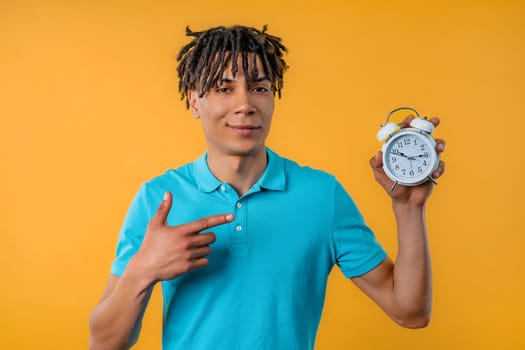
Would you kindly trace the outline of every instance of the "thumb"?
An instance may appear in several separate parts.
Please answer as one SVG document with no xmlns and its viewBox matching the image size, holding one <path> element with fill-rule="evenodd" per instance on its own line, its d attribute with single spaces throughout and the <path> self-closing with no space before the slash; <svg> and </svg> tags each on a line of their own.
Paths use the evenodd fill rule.
<svg viewBox="0 0 525 350">
<path fill-rule="evenodd" d="M 379 151 L 375 156 L 370 159 L 370 163 L 371 167 L 375 169 L 378 168 L 382 167 L 382 151 Z"/>
<path fill-rule="evenodd" d="M 154 222 L 158 225 L 166 225 L 167 223 L 167 217 L 170 211 L 172 204 L 172 197 L 170 192 L 165 192 L 164 195 L 163 199 L 159 206 L 157 211 L 153 219 Z"/>
</svg>

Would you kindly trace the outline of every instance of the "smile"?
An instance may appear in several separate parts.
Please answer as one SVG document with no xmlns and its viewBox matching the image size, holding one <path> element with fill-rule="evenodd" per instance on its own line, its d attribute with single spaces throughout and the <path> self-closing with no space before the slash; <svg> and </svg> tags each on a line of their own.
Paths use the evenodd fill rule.
<svg viewBox="0 0 525 350">
<path fill-rule="evenodd" d="M 260 126 L 246 125 L 229 125 L 227 124 L 228 127 L 238 134 L 244 136 L 249 136 L 253 134 L 258 130 L 262 128 Z"/>
</svg>

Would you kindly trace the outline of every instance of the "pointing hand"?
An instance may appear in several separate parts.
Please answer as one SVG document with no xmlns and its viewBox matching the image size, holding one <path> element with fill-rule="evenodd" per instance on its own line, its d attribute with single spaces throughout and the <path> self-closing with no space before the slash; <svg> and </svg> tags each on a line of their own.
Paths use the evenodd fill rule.
<svg viewBox="0 0 525 350">
<path fill-rule="evenodd" d="M 233 221 L 233 214 L 223 214 L 206 217 L 192 222 L 177 226 L 167 226 L 167 219 L 172 203 L 171 193 L 166 192 L 157 212 L 150 221 L 141 247 L 132 260 L 133 264 L 152 282 L 172 279 L 182 274 L 208 265 L 207 257 L 211 252 L 210 244 L 215 242 L 215 236 L 212 232 L 199 233 L 206 229 Z"/>
</svg>

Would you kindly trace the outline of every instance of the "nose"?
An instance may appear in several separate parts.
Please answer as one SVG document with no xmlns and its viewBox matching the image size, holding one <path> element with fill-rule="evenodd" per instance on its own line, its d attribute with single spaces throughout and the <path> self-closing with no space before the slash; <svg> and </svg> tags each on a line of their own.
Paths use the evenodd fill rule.
<svg viewBox="0 0 525 350">
<path fill-rule="evenodd" d="M 245 87 L 245 88 L 236 89 L 235 100 L 235 113 L 248 116 L 255 114 L 256 109 L 253 102 L 254 102 L 250 93 L 249 89 Z"/>
</svg>

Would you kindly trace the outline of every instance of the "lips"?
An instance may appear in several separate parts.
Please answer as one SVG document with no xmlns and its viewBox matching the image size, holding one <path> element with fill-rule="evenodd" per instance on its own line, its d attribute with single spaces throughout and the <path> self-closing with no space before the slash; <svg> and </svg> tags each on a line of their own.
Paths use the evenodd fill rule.
<svg viewBox="0 0 525 350">
<path fill-rule="evenodd" d="M 250 129 L 248 130 L 254 129 L 258 129 L 261 127 L 259 126 L 242 125 L 229 125 L 230 128 L 239 129 Z"/>
<path fill-rule="evenodd" d="M 230 128 L 235 132 L 243 136 L 247 136 L 251 135 L 261 128 L 260 126 L 248 125 L 226 125 Z"/>
</svg>

